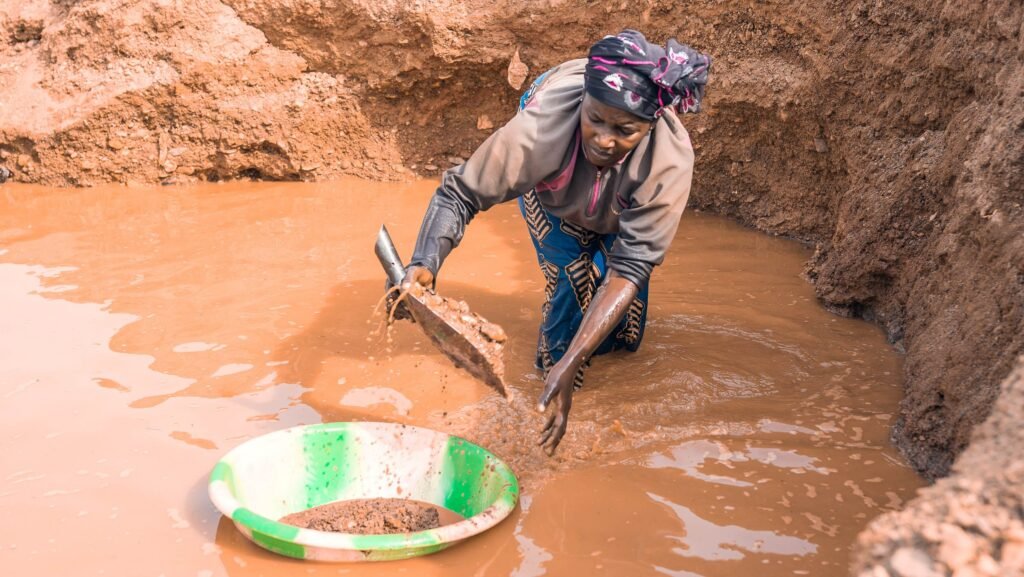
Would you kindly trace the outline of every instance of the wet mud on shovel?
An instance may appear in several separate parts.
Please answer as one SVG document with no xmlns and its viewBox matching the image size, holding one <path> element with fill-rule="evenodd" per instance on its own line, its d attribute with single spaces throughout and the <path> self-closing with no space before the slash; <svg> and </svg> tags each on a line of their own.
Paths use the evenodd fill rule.
<svg viewBox="0 0 1024 577">
<path fill-rule="evenodd" d="M 415 294 L 415 289 L 406 294 L 404 301 L 412 317 L 439 350 L 472 375 L 495 389 L 507 398 L 508 394 L 503 379 L 503 362 L 499 343 L 497 351 L 488 351 L 484 343 L 475 343 L 473 338 L 464 333 L 465 327 L 460 327 L 449 318 L 453 312 L 444 305 L 445 300 L 433 294 Z M 405 273 L 405 269 L 387 230 L 383 225 L 378 234 L 375 246 L 375 252 L 389 279 L 396 286 L 400 285 Z"/>
</svg>

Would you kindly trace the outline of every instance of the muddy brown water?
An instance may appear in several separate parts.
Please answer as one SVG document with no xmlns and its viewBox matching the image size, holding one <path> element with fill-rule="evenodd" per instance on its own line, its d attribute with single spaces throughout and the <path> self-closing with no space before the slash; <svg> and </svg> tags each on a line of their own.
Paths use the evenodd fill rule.
<svg viewBox="0 0 1024 577">
<path fill-rule="evenodd" d="M 441 274 L 439 288 L 505 328 L 509 336 L 506 379 L 515 396 L 511 404 L 452 366 L 409 326 L 397 326 L 392 341 L 366 333 L 378 324 L 370 311 L 383 293 L 383 274 L 371 251 L 378 226 L 385 222 L 406 258 L 434 183 L 383 184 L 349 181 L 327 184 L 237 183 L 184 188 L 102 188 L 63 190 L 7 185 L 0 187 L 0 450 L 0 562 L 8 574 L 143 575 L 577 575 L 768 576 L 846 574 L 851 543 L 870 518 L 902 505 L 922 484 L 887 442 L 899 395 L 900 360 L 875 326 L 831 315 L 818 306 L 800 272 L 809 252 L 799 245 L 746 230 L 718 217 L 687 213 L 666 264 L 654 273 L 649 329 L 640 352 L 598 358 L 575 402 L 569 433 L 554 460 L 532 445 L 542 417 L 531 410 L 542 384 L 531 364 L 543 284 L 524 225 L 512 204 L 479 216 Z M 314 564 L 280 558 L 253 546 L 213 508 L 206 495 L 206 476 L 220 455 L 253 436 L 308 422 L 371 419 L 411 423 L 461 435 L 489 447 L 515 468 L 522 485 L 521 506 L 503 524 L 459 546 L 425 558 L 371 566 Z"/>
</svg>

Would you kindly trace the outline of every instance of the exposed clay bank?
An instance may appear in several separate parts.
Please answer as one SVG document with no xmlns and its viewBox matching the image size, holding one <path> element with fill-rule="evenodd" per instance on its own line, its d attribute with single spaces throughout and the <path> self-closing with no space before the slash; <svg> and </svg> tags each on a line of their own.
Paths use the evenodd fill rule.
<svg viewBox="0 0 1024 577">
<path fill-rule="evenodd" d="M 900 359 L 875 326 L 824 312 L 798 273 L 809 252 L 795 243 L 765 237 L 716 217 L 689 214 L 651 292 L 651 323 L 641 352 L 596 360 L 574 408 L 571 430 L 554 460 L 533 445 L 542 419 L 532 408 L 542 385 L 532 364 L 543 282 L 524 225 L 513 205 L 482 214 L 447 265 L 440 286 L 504 326 L 510 335 L 507 380 L 516 400 L 510 403 L 448 363 L 411 325 L 395 326 L 392 343 L 373 333 L 381 319 L 372 312 L 383 291 L 383 274 L 371 251 L 378 225 L 385 221 L 400 247 L 410 247 L 433 181 L 401 186 L 356 181 L 316 185 L 237 184 L 175 189 L 49 189 L 9 186 L 0 202 L 0 262 L 3 350 L 0 503 L 12 522 L 0 526 L 6 566 L 15 573 L 293 575 L 296 571 L 473 575 L 610 574 L 751 575 L 842 574 L 850 562 L 850 543 L 873 516 L 900 508 L 922 483 L 887 441 L 899 396 Z M 205 495 L 205 476 L 222 453 L 253 436 L 297 424 L 354 419 L 400 421 L 459 434 L 493 450 L 514 467 L 524 487 L 521 507 L 507 522 L 451 550 L 422 560 L 353 569 L 278 559 L 248 543 L 227 520 L 220 519 Z"/>
</svg>

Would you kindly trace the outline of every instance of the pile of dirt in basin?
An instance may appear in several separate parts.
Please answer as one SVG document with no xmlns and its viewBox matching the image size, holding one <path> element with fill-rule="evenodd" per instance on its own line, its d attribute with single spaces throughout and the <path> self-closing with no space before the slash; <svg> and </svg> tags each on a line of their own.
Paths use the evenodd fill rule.
<svg viewBox="0 0 1024 577">
<path fill-rule="evenodd" d="M 441 526 L 439 508 L 426 503 L 402 499 L 388 499 L 382 498 L 350 500 L 331 503 L 291 514 L 281 518 L 280 522 L 302 528 L 324 531 L 364 535 L 375 534 L 401 534 L 433 529 Z"/>
</svg>

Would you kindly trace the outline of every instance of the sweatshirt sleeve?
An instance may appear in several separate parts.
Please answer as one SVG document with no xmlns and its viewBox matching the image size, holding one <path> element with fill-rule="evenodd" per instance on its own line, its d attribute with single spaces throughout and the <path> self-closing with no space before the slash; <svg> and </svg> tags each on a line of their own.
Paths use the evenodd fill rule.
<svg viewBox="0 0 1024 577">
<path fill-rule="evenodd" d="M 666 112 L 656 126 L 651 143 L 653 148 L 649 173 L 633 193 L 629 207 L 624 209 L 620 215 L 619 234 L 609 254 L 609 268 L 641 287 L 646 285 L 654 266 L 661 264 L 678 228 L 680 219 L 688 200 L 693 172 L 694 154 L 687 132 L 673 112 Z"/>
<path fill-rule="evenodd" d="M 560 168 L 566 155 L 572 154 L 572 144 L 579 121 L 579 107 L 583 92 L 582 76 L 567 75 L 543 85 L 532 97 L 525 108 L 488 138 L 465 163 L 445 171 L 425 216 L 411 264 L 426 266 L 436 273 L 445 255 L 461 241 L 465 227 L 477 213 L 498 204 L 521 196 Z M 430 222 L 447 223 L 445 227 L 430 229 Z"/>
</svg>

